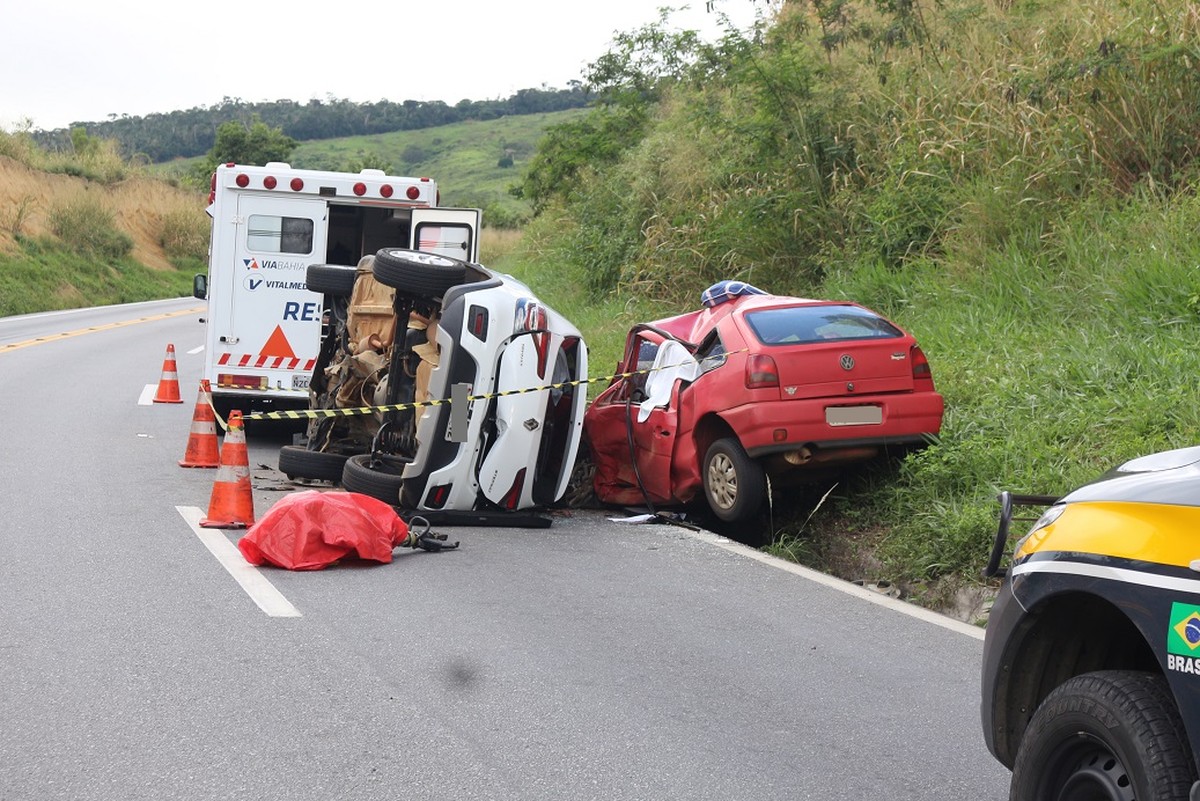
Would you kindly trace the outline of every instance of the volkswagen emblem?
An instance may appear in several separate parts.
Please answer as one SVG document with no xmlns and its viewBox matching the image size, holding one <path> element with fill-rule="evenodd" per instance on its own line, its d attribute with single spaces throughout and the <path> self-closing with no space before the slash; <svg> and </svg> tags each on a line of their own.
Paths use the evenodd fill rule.
<svg viewBox="0 0 1200 801">
<path fill-rule="evenodd" d="M 855 362 L 852 356 L 848 354 L 845 354 L 840 357 L 840 364 L 843 369 L 848 371 L 853 369 L 855 365 Z"/>
</svg>

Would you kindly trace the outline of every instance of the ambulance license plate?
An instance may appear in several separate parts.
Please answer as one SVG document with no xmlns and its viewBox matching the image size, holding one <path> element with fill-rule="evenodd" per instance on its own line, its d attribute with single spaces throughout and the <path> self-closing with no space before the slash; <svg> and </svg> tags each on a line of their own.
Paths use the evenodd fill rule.
<svg viewBox="0 0 1200 801">
<path fill-rule="evenodd" d="M 834 426 L 876 425 L 882 424 L 882 410 L 881 406 L 868 405 L 864 406 L 844 406 L 826 407 L 825 411 L 827 424 Z"/>
<path fill-rule="evenodd" d="M 308 391 L 310 384 L 310 376 L 306 375 L 292 375 L 292 390 L 304 391 Z"/>
</svg>

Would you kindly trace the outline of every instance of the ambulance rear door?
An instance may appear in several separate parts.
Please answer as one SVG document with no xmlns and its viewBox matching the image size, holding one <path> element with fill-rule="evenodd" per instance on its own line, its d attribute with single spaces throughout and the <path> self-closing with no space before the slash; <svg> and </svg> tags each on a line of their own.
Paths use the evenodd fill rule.
<svg viewBox="0 0 1200 801">
<path fill-rule="evenodd" d="M 328 210 L 325 200 L 239 195 L 237 207 L 234 264 L 225 266 L 232 271 L 232 289 L 227 320 L 215 340 L 216 379 L 212 385 L 215 392 L 242 394 L 266 393 L 282 400 L 292 398 L 299 405 L 307 404 L 307 388 L 320 346 L 322 307 L 322 295 L 306 289 L 307 266 L 325 261 Z"/>
<path fill-rule="evenodd" d="M 414 208 L 412 212 L 412 249 L 433 253 L 477 264 L 479 256 L 478 238 L 481 225 L 481 209 L 429 208 Z"/>
</svg>

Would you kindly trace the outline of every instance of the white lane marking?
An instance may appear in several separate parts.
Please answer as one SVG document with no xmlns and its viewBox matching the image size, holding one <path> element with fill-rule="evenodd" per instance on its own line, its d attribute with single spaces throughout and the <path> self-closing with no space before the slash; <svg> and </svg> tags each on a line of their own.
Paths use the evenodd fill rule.
<svg viewBox="0 0 1200 801">
<path fill-rule="evenodd" d="M 177 510 L 201 541 L 266 615 L 274 617 L 302 617 L 301 612 L 282 595 L 257 568 L 248 563 L 234 544 L 229 541 L 221 529 L 209 529 L 200 527 L 200 521 L 205 516 L 198 507 L 176 506 Z"/>
<path fill-rule="evenodd" d="M 153 405 L 153 398 L 157 391 L 157 384 L 147 384 L 144 388 L 138 399 L 138 405 L 143 406 L 148 406 Z"/>
<path fill-rule="evenodd" d="M 881 594 L 849 582 L 771 555 L 706 531 L 690 532 L 693 537 L 815 582 L 850 595 L 857 597 L 918 619 L 982 641 L 986 633 L 983 629 L 910 603 Z"/>
<path fill-rule="evenodd" d="M 187 355 L 194 355 L 199 353 L 204 350 L 204 346 L 202 345 L 187 351 Z"/>
</svg>

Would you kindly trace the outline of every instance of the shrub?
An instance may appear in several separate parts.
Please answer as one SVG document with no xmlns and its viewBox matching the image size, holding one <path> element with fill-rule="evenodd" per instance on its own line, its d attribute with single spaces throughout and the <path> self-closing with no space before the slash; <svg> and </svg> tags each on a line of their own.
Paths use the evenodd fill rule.
<svg viewBox="0 0 1200 801">
<path fill-rule="evenodd" d="M 92 255 L 114 260 L 130 255 L 134 244 L 132 238 L 116 227 L 114 213 L 93 197 L 86 194 L 69 202 L 51 207 L 49 214 L 49 223 L 51 231 L 70 248 L 81 255 Z"/>
<path fill-rule="evenodd" d="M 34 198 L 30 195 L 24 195 L 7 211 L 0 218 L 0 223 L 10 236 L 18 240 L 24 234 L 26 222 L 34 207 Z"/>
<path fill-rule="evenodd" d="M 209 222 L 203 214 L 193 210 L 179 209 L 164 213 L 160 222 L 159 241 L 168 258 L 174 260 L 189 258 L 202 260 L 206 257 L 210 231 Z"/>
<path fill-rule="evenodd" d="M 27 166 L 35 166 L 39 153 L 36 144 L 28 132 L 22 131 L 11 133 L 0 131 L 0 156 L 4 156 L 12 159 Z"/>
<path fill-rule="evenodd" d="M 427 149 L 415 144 L 413 144 L 404 148 L 401 154 L 401 160 L 410 167 L 418 166 L 430 158 L 432 154 Z"/>
</svg>

